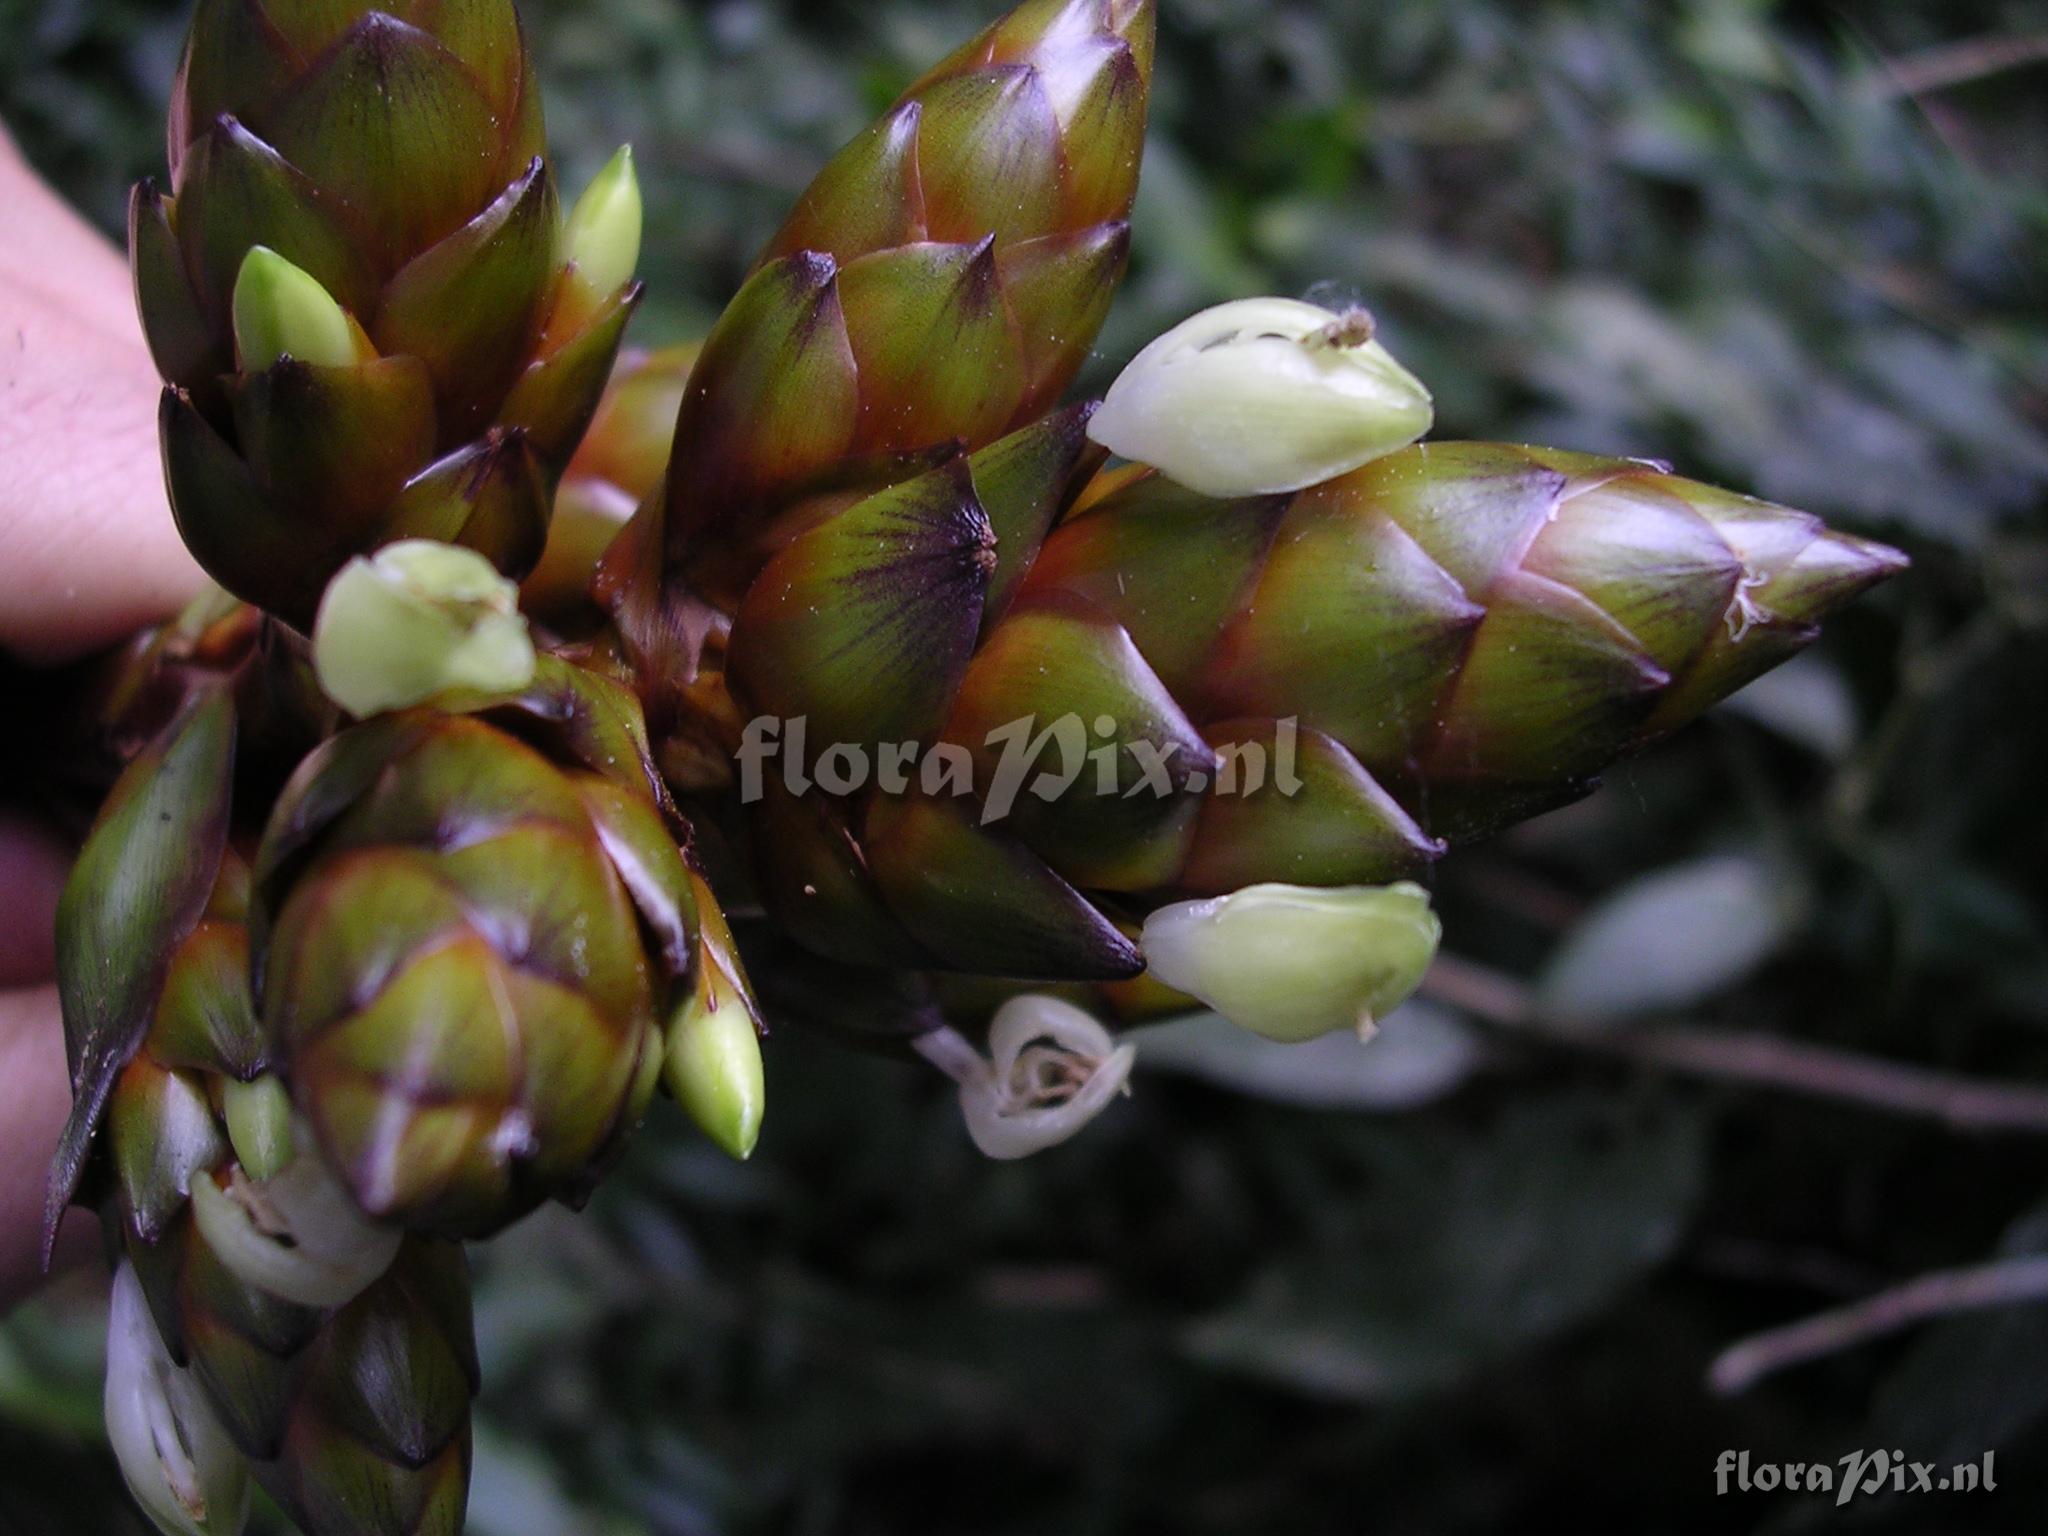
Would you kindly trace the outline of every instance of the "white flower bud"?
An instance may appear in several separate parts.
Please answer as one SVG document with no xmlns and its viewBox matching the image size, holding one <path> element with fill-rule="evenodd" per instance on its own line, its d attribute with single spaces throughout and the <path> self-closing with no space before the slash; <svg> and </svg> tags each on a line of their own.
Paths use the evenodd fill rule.
<svg viewBox="0 0 2048 1536">
<path fill-rule="evenodd" d="M 194 1177 L 190 1192 L 195 1221 L 203 1238 L 225 1265 L 248 1285 L 301 1305 L 321 1308 L 343 1306 L 380 1277 L 395 1259 L 403 1234 L 368 1222 L 313 1148 L 312 1136 L 301 1126 L 292 1140 L 301 1150 L 276 1177 L 255 1183 L 238 1170 L 231 1172 L 225 1189 L 205 1172 Z"/>
<path fill-rule="evenodd" d="M 525 686 L 533 676 L 537 658 L 525 620 L 518 610 L 518 588 L 475 551 L 429 540 L 408 540 L 350 560 L 330 582 L 317 615 L 313 637 L 315 669 L 323 692 L 356 717 L 409 707 L 450 691 L 506 692 Z"/>
<path fill-rule="evenodd" d="M 103 1412 L 112 1447 L 128 1487 L 147 1517 L 167 1536 L 238 1536 L 246 1522 L 251 1497 L 247 1463 L 213 1413 L 197 1382 L 175 1364 L 160 1336 L 132 1266 L 124 1261 L 113 1278 Z"/>
<path fill-rule="evenodd" d="M 1082 1010 L 1048 996 L 1027 995 L 1007 1001 L 995 1014 L 989 1033 L 990 1059 L 960 1074 L 960 1102 L 972 1140 L 987 1157 L 1002 1160 L 1017 1159 L 1069 1139 L 1100 1113 L 1126 1085 L 1137 1051 L 1133 1045 L 1118 1046 L 1105 1027 Z"/>
<path fill-rule="evenodd" d="M 1430 394 L 1373 338 L 1370 318 L 1361 309 L 1342 314 L 1300 301 L 1265 298 L 1230 302 L 1200 313 L 1159 337 L 1138 354 L 1113 384 L 1089 426 L 1089 436 L 1112 452 L 1149 465 L 1196 492 L 1219 497 L 1288 492 L 1324 482 L 1416 441 L 1434 420 Z"/>
<path fill-rule="evenodd" d="M 1276 1041 L 1299 1042 L 1349 1027 L 1369 1036 L 1375 1024 L 1416 990 L 1434 957 L 1442 930 L 1422 887 L 1406 882 L 1385 887 L 1308 888 L 1273 883 L 1251 886 L 1222 897 L 1176 904 L 1156 910 L 1145 922 L 1141 944 L 1153 979 L 1199 999 L 1242 1028 Z"/>
</svg>

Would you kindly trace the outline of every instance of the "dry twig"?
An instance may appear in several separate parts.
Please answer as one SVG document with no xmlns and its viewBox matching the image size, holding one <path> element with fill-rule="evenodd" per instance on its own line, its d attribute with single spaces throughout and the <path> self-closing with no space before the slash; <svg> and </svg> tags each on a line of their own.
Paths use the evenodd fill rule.
<svg viewBox="0 0 2048 1536">
<path fill-rule="evenodd" d="M 2048 1301 L 2048 1255 L 2027 1255 L 1960 1268 L 1930 1272 L 1864 1299 L 1740 1341 L 1719 1355 L 1708 1370 L 1708 1384 L 1720 1396 L 1741 1394 L 1766 1377 L 1791 1366 L 1834 1355 L 1862 1343 L 1940 1316 L 1989 1307 Z"/>
<path fill-rule="evenodd" d="M 1923 96 L 2004 72 L 2048 62 L 2048 34 L 2021 34 L 1968 39 L 1898 58 L 1885 59 L 1885 75 L 1873 84 L 1872 91 L 1880 100 Z"/>
<path fill-rule="evenodd" d="M 1461 958 L 1440 955 L 1423 987 L 1429 996 L 1496 1024 L 1551 1043 L 1704 1077 L 1852 1104 L 1890 1114 L 1934 1120 L 1953 1130 L 2048 1135 L 2048 1089 L 1984 1079 L 1904 1064 L 1764 1033 L 1697 1026 L 1668 1026 L 1599 1030 L 1577 1029 L 1540 1017 L 1529 988 L 1516 978 Z"/>
</svg>

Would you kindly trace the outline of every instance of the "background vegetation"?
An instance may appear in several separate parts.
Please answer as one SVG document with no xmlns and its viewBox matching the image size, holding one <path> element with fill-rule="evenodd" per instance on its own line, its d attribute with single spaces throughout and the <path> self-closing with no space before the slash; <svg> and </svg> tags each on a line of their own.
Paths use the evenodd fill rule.
<svg viewBox="0 0 2048 1536">
<path fill-rule="evenodd" d="M 1836 624 L 1821 647 L 1572 807 L 1442 871 L 1451 961 L 1376 1047 L 1263 1051 L 1193 1024 L 1143 1047 L 1137 1095 L 1072 1146 L 1016 1167 L 978 1161 L 939 1081 L 806 1039 L 772 1042 L 773 1112 L 756 1162 L 731 1167 L 664 1118 L 584 1220 L 537 1218 L 485 1256 L 479 1318 L 488 1370 L 473 1528 L 481 1536 L 718 1532 L 2039 1531 L 2048 1520 L 2048 1306 L 1948 1315 L 1720 1396 L 1705 1379 L 1716 1353 L 1749 1334 L 1961 1265 L 2037 1282 L 2048 1256 L 2048 753 L 2048 732 L 2048 8 L 2019 0 L 1898 0 L 1880 5 L 1605 0 L 1170 0 L 1132 284 L 1101 350 L 1100 375 L 1161 327 L 1212 299 L 1328 284 L 1370 302 L 1392 346 L 1436 388 L 1442 431 L 1650 455 L 1910 546 L 1916 569 Z M 992 14 L 995 0 L 527 0 L 571 182 L 625 137 L 639 145 L 653 204 L 645 343 L 701 330 L 813 167 L 922 66 Z M 183 0 L 0 0 L 0 110 L 41 166 L 111 230 L 127 183 L 153 169 Z M 97 1429 L 97 1287 L 71 1282 L 0 1325 L 0 1531 L 25 1534 L 130 1531 Z M 1716 1455 L 1813 1462 L 1880 1445 L 1943 1464 L 1997 1450 L 1998 1493 L 1827 1499 L 1713 1492 Z"/>
</svg>

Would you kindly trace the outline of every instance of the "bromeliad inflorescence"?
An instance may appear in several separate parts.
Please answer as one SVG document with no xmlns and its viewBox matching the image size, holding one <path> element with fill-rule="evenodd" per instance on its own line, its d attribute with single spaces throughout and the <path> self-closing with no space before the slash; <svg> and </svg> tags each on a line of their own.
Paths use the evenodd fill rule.
<svg viewBox="0 0 2048 1536">
<path fill-rule="evenodd" d="M 162 376 L 164 463 L 180 530 L 222 588 L 121 658 L 100 726 L 127 756 L 66 892 L 58 937 L 75 1106 L 51 1180 L 51 1228 L 74 1198 L 95 1207 L 117 1259 L 107 1421 L 138 1503 L 167 1532 L 238 1531 L 254 1481 L 313 1536 L 400 1536 L 462 1527 L 476 1361 L 462 1243 L 597 1185 L 663 1090 L 733 1157 L 751 1154 L 765 1119 L 765 1025 L 815 1026 L 943 1069 L 979 1148 L 1015 1158 L 1072 1136 L 1126 1088 L 1135 1052 L 1103 1023 L 1207 1006 L 1276 1041 L 1371 1027 L 1419 984 L 1441 933 L 1420 880 L 1449 848 L 1585 792 L 1606 764 L 1663 736 L 1811 641 L 1822 616 L 1902 565 L 1897 553 L 1637 461 L 1493 444 L 1423 442 L 1433 406 L 1363 312 L 1257 298 L 1199 314 L 1143 350 L 1100 404 L 1064 403 L 1125 265 L 1154 58 L 1152 0 L 1029 0 L 928 73 L 820 173 L 702 345 L 614 362 L 634 306 L 642 206 L 623 151 L 566 214 L 557 203 L 532 68 L 510 0 L 199 0 L 174 95 L 169 190 L 137 189 L 130 242 L 142 317 Z M 735 770 L 746 742 L 774 739 L 802 760 L 757 780 Z M 916 760 L 935 772 L 853 777 L 844 764 Z"/>
</svg>

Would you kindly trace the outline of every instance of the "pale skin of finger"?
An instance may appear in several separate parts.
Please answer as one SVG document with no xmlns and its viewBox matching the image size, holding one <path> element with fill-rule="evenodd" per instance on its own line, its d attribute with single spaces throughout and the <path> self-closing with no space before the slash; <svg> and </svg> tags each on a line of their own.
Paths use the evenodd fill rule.
<svg viewBox="0 0 2048 1536">
<path fill-rule="evenodd" d="M 0 990 L 40 985 L 55 975 L 54 914 L 71 861 L 70 852 L 53 836 L 29 818 L 0 807 Z M 4 1113 L 6 1079 L 0 1077 L 0 1113 Z"/>
<path fill-rule="evenodd" d="M 29 170 L 10 139 L 0 133 L 0 302 L 0 649 L 31 662 L 59 662 L 91 652 L 180 607 L 203 579 L 178 539 L 164 492 L 156 438 L 156 411 L 161 390 L 136 321 L 123 258 Z"/>
<path fill-rule="evenodd" d="M 54 915 L 71 854 L 58 840 L 28 817 L 0 810 L 0 1315 L 41 1282 L 40 1247 L 43 1194 L 57 1136 L 71 1101 L 57 991 L 47 983 L 54 972 Z M 66 1219 L 55 1260 L 57 1268 L 77 1263 L 95 1252 L 94 1225 L 88 1213 L 76 1210 Z"/>
<path fill-rule="evenodd" d="M 0 652 L 33 663 L 64 661 L 107 646 L 182 606 L 203 579 L 179 543 L 163 489 L 154 422 L 160 387 L 144 346 L 121 254 L 44 186 L 0 130 L 0 429 Z M 53 971 L 52 919 L 69 852 L 25 818 L 0 807 L 0 1224 L 0 1311 L 40 1280 L 40 1237 L 47 1170 L 71 1099 Z M 66 1222 L 57 1262 L 70 1262 L 95 1249 L 90 1213 L 74 1212 Z"/>
<path fill-rule="evenodd" d="M 54 986 L 0 992 L 0 1085 L 4 1085 L 5 1112 L 0 1114 L 0 1314 L 41 1282 L 40 1239 L 46 1177 L 70 1100 L 57 996 Z M 66 1219 L 56 1261 L 58 1267 L 82 1261 L 95 1250 L 91 1215 L 75 1209 Z"/>
</svg>

